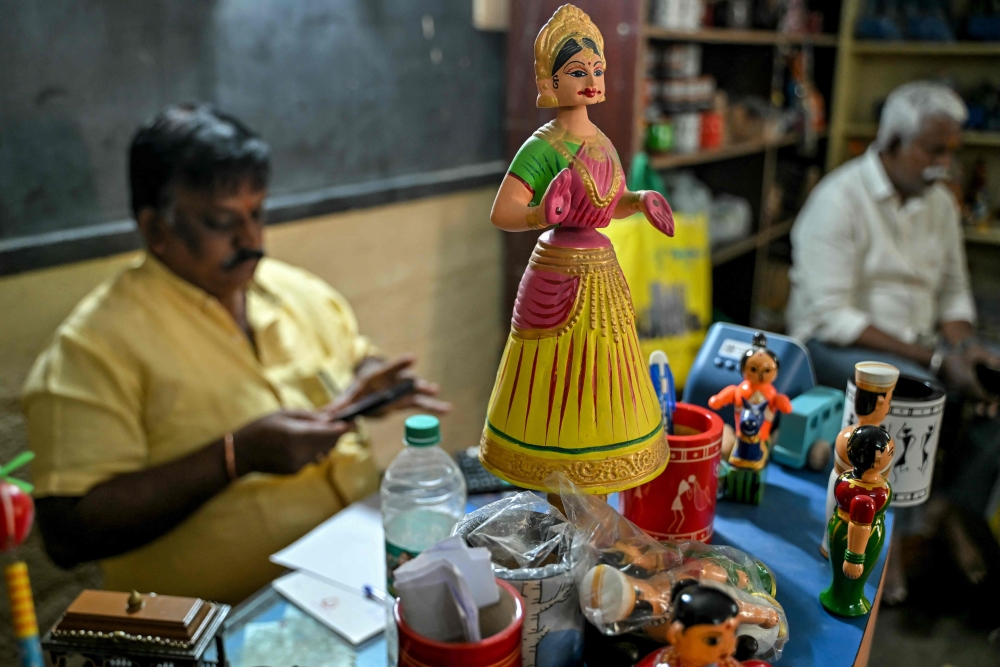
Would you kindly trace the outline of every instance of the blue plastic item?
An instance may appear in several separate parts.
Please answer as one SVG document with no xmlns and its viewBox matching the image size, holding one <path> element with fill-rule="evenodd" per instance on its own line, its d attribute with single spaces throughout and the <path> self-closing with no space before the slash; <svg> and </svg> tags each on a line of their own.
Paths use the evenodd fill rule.
<svg viewBox="0 0 1000 667">
<path fill-rule="evenodd" d="M 839 433 L 843 415 L 845 393 L 839 390 L 822 386 L 818 386 L 792 399 L 792 413 L 783 415 L 777 439 L 772 450 L 772 458 L 781 464 L 800 469 L 806 465 L 811 448 L 815 445 L 830 447 Z"/>
<path fill-rule="evenodd" d="M 727 323 L 717 323 L 712 325 L 689 373 L 683 396 L 685 402 L 707 408 L 708 399 L 728 385 L 738 384 L 744 380 L 739 370 L 739 361 L 745 351 L 750 348 L 754 333 L 759 330 Z M 779 373 L 774 385 L 777 391 L 793 398 L 815 387 L 817 383 L 808 350 L 795 339 L 782 335 L 765 332 L 767 339 L 767 346 L 778 356 L 780 363 Z M 732 406 L 728 406 L 716 411 L 727 425 L 734 425 Z M 775 429 L 780 424 L 776 420 Z"/>
</svg>

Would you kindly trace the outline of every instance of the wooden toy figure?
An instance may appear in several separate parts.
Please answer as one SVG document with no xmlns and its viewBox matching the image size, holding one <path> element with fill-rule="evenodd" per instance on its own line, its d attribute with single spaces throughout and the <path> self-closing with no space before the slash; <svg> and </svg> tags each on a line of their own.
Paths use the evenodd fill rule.
<svg viewBox="0 0 1000 667">
<path fill-rule="evenodd" d="M 863 425 L 854 427 L 847 444 L 847 455 L 853 469 L 840 475 L 835 490 L 837 508 L 830 518 L 828 530 L 833 583 L 819 595 L 824 608 L 838 615 L 850 617 L 862 616 L 871 610 L 871 602 L 864 596 L 864 586 L 879 556 L 885 538 L 885 513 L 891 501 L 891 487 L 880 472 L 893 457 L 893 443 L 888 433 L 881 426 Z"/>
<path fill-rule="evenodd" d="M 738 667 L 742 665 L 767 666 L 762 660 L 742 663 L 734 657 L 738 647 L 736 631 L 740 623 L 738 607 L 734 599 L 718 588 L 699 584 L 690 579 L 675 584 L 673 597 L 675 601 L 666 635 L 671 645 L 641 661 L 638 667 Z"/>
<path fill-rule="evenodd" d="M 772 385 L 779 371 L 779 359 L 767 346 L 766 336 L 758 331 L 754 336 L 752 346 L 740 359 L 740 370 L 745 380 L 738 385 L 730 385 L 709 399 L 709 407 L 716 410 L 730 404 L 734 404 L 736 443 L 728 462 L 731 467 L 725 478 L 725 498 L 758 505 L 763 491 L 762 472 L 768 460 L 768 445 L 771 429 L 776 412 L 790 413 L 792 409 L 791 402 L 786 395 L 778 393 Z"/>
<path fill-rule="evenodd" d="M 598 231 L 615 219 L 641 212 L 662 233 L 673 236 L 673 216 L 665 199 L 655 191 L 629 192 L 615 147 L 588 118 L 588 106 L 604 101 L 607 91 L 604 40 L 598 28 L 583 11 L 569 4 L 560 7 L 538 34 L 534 47 L 538 107 L 557 109 L 556 118 L 536 131 L 517 152 L 493 205 L 491 220 L 498 228 L 515 233 L 545 228 L 520 283 L 510 332 L 491 397 L 479 455 L 485 467 L 503 479 L 526 488 L 549 490 L 545 480 L 558 471 L 566 474 L 576 486 L 596 495 L 635 487 L 660 475 L 669 459 L 660 407 L 640 350 L 630 294 L 609 239 Z"/>
<path fill-rule="evenodd" d="M 858 423 L 845 426 L 837 436 L 834 443 L 834 466 L 831 472 L 827 491 L 826 516 L 831 516 L 836 506 L 835 488 L 840 476 L 852 468 L 847 458 L 847 442 L 858 425 L 880 425 L 885 419 L 891 407 L 892 394 L 900 374 L 899 369 L 887 363 L 868 361 L 855 364 L 855 391 L 854 408 Z M 820 549 L 825 558 L 829 556 L 828 534 L 824 533 Z M 880 472 L 886 479 L 893 462 L 891 457 L 885 460 L 885 466 Z"/>
<path fill-rule="evenodd" d="M 31 529 L 34 516 L 34 506 L 31 498 L 32 486 L 24 481 L 9 477 L 10 473 L 33 459 L 34 453 L 24 452 L 0 469 L 0 552 L 10 552 L 23 543 Z M 27 567 L 23 561 L 16 560 L 4 569 L 15 636 L 18 643 L 22 667 L 43 667 L 43 660 L 33 599 Z"/>
</svg>

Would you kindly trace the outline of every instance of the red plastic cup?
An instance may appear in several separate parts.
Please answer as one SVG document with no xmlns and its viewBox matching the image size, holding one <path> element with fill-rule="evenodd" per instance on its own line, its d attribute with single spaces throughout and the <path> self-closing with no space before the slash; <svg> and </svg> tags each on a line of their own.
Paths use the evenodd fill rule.
<svg viewBox="0 0 1000 667">
<path fill-rule="evenodd" d="M 624 516 L 656 539 L 675 541 L 695 540 L 708 543 L 712 538 L 723 431 L 723 421 L 717 414 L 704 408 L 684 403 L 678 403 L 674 415 L 674 435 L 668 435 L 670 450 L 669 464 L 660 476 L 638 487 L 624 491 L 620 496 L 621 511 Z"/>
<path fill-rule="evenodd" d="M 504 581 L 497 579 L 497 584 L 500 589 L 500 601 L 480 610 L 480 627 L 483 638 L 480 642 L 450 643 L 432 640 L 416 633 L 403 619 L 400 602 L 397 598 L 392 610 L 399 636 L 399 667 L 520 667 L 524 603 L 517 590 Z"/>
</svg>

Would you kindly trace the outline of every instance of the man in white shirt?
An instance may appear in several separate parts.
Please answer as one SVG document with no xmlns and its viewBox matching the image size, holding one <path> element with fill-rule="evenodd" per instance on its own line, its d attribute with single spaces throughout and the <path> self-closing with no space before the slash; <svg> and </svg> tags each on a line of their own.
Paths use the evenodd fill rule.
<svg viewBox="0 0 1000 667">
<path fill-rule="evenodd" d="M 792 290 L 786 317 L 792 334 L 808 345 L 821 383 L 842 388 L 853 374 L 854 363 L 864 359 L 883 360 L 898 366 L 905 373 L 921 377 L 940 376 L 951 391 L 983 398 L 974 371 L 975 363 L 996 361 L 973 337 L 976 312 L 969 285 L 958 207 L 949 190 L 937 181 L 948 174 L 967 114 L 963 101 L 947 86 L 926 82 L 914 82 L 897 88 L 886 100 L 876 140 L 864 155 L 846 163 L 821 180 L 800 214 L 792 232 L 793 255 Z"/>
<path fill-rule="evenodd" d="M 792 290 L 786 315 L 791 334 L 808 345 L 820 384 L 842 388 L 853 375 L 855 362 L 869 359 L 890 362 L 906 374 L 926 379 L 940 378 L 948 389 L 952 404 L 966 397 L 980 402 L 985 396 L 974 372 L 977 363 L 997 364 L 998 359 L 973 336 L 976 311 L 970 288 L 958 207 L 949 190 L 938 181 L 947 176 L 968 113 L 963 102 L 950 88 L 930 82 L 914 82 L 895 89 L 885 102 L 876 139 L 868 152 L 833 171 L 817 185 L 796 221 L 791 237 L 793 249 Z M 996 478 L 998 420 L 982 418 L 967 429 L 967 437 L 958 442 L 956 425 L 947 419 L 940 444 L 961 453 L 936 471 L 945 478 L 935 482 L 931 503 L 904 513 L 898 511 L 893 551 L 900 552 L 900 535 L 959 527 L 955 506 L 975 513 Z M 970 581 L 979 582 L 986 575 L 986 564 L 965 533 L 957 528 L 946 536 L 956 560 Z M 900 602 L 907 594 L 899 559 L 890 559 L 883 600 Z"/>
</svg>

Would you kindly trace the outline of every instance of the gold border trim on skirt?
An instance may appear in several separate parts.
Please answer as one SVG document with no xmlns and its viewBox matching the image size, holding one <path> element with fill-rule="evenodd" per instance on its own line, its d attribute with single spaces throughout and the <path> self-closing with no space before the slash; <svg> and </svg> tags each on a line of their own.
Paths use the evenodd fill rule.
<svg viewBox="0 0 1000 667">
<path fill-rule="evenodd" d="M 614 456 L 607 456 L 607 452 L 598 452 L 570 458 L 564 456 L 557 458 L 540 455 L 502 443 L 486 428 L 481 440 L 480 460 L 485 468 L 498 477 L 518 486 L 535 490 L 552 491 L 545 481 L 554 473 L 565 473 L 575 485 L 592 494 L 612 493 L 635 487 L 650 481 L 660 475 L 666 467 L 669 460 L 669 447 L 661 429 L 657 438 L 637 445 L 633 450 Z"/>
</svg>

